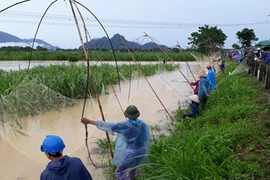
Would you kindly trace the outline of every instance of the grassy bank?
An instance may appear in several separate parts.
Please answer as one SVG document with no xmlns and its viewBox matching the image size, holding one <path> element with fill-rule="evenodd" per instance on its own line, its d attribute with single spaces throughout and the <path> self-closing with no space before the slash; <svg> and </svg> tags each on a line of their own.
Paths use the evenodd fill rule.
<svg viewBox="0 0 270 180">
<path fill-rule="evenodd" d="M 268 103 L 268 99 L 264 93 L 264 90 L 257 79 L 248 76 L 244 73 L 240 74 L 228 75 L 228 71 L 233 71 L 237 64 L 232 64 L 227 68 L 225 73 L 218 76 L 217 80 L 218 84 L 216 89 L 209 99 L 207 106 L 202 115 L 195 119 L 181 119 L 182 111 L 180 110 L 177 115 L 178 123 L 169 137 L 163 137 L 153 140 L 151 145 L 150 160 L 150 164 L 146 165 L 144 172 L 138 179 L 154 179 L 165 180 L 188 179 L 270 179 L 270 129 L 270 112 Z"/>
<path fill-rule="evenodd" d="M 168 59 L 167 55 L 171 58 L 174 61 L 195 61 L 194 57 L 188 52 L 169 52 L 166 54 L 162 52 L 136 52 L 131 54 L 135 57 L 136 61 L 159 61 L 163 59 Z M 80 51 L 34 51 L 32 54 L 32 60 L 69 60 L 73 61 L 80 60 L 85 60 L 84 52 Z M 20 51 L 0 51 L 0 60 L 29 60 L 30 56 L 30 52 Z M 92 51 L 89 53 L 89 57 L 91 61 L 95 61 L 99 60 L 106 61 L 113 61 L 115 60 L 112 52 Z M 118 61 L 133 61 L 133 60 L 130 53 L 126 52 L 115 52 L 117 62 Z M 198 53 L 194 52 L 192 54 L 199 55 Z"/>
</svg>

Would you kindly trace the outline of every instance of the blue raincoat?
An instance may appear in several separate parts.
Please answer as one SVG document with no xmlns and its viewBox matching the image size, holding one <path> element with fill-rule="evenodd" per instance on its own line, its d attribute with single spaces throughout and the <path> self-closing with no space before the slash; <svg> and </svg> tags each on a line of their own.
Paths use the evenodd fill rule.
<svg viewBox="0 0 270 180">
<path fill-rule="evenodd" d="M 198 96 L 201 102 L 202 99 L 206 97 L 206 94 L 210 94 L 210 92 L 212 88 L 211 89 L 211 84 L 209 80 L 207 79 L 209 78 L 203 77 L 205 78 L 200 79 L 199 83 Z"/>
<path fill-rule="evenodd" d="M 40 176 L 40 180 L 76 180 L 92 180 L 92 178 L 90 174 L 80 159 L 75 157 L 64 156 L 64 157 L 60 159 L 55 161 L 51 161 L 46 167 L 46 169 L 42 172 Z"/>
<path fill-rule="evenodd" d="M 207 77 L 209 80 L 211 84 L 211 90 L 214 91 L 216 85 L 215 74 L 213 70 L 211 69 L 209 69 L 208 72 Z"/>
<path fill-rule="evenodd" d="M 118 170 L 125 171 L 130 168 L 133 168 L 148 161 L 149 143 L 150 139 L 149 126 L 141 120 L 137 119 L 135 120 L 128 120 L 117 123 L 112 123 L 101 121 L 97 121 L 97 128 L 104 131 L 111 132 L 116 132 L 117 134 L 115 149 L 114 157 L 112 162 L 118 169 L 116 172 L 116 179 L 124 179 L 126 178 L 118 178 L 117 171 L 121 176 L 125 173 Z"/>
</svg>

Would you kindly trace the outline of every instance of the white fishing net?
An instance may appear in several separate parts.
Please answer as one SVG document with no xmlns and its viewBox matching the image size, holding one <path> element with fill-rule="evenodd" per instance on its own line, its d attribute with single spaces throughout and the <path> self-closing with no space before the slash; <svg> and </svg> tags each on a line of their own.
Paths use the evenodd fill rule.
<svg viewBox="0 0 270 180">
<path fill-rule="evenodd" d="M 40 83 L 34 78 L 27 76 L 11 93 L 5 96 L 2 95 L 0 99 L 0 121 L 3 123 L 9 123 L 12 127 L 19 126 L 19 122 L 17 120 L 18 117 L 28 116 L 29 115 L 33 116 L 49 110 L 58 109 L 64 107 L 73 106 L 74 100 L 66 97 L 52 90 L 46 86 Z"/>
</svg>

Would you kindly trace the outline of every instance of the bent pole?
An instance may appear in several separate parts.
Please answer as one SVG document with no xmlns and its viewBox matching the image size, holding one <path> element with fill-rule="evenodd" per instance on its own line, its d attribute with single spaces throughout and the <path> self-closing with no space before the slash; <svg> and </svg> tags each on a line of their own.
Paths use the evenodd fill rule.
<svg viewBox="0 0 270 180">
<path fill-rule="evenodd" d="M 1 10 L 0 9 L 0 13 L 1 13 L 6 10 L 10 8 L 19 4 L 21 4 L 29 1 L 31 0 L 23 0 L 25 1 L 21 1 L 13 4 Z"/>
<path fill-rule="evenodd" d="M 90 77 L 95 93 L 96 98 L 98 102 L 100 111 L 102 118 L 102 119 L 105 123 L 105 118 L 104 114 L 100 100 L 99 96 L 96 89 L 96 84 L 93 78 L 93 75 L 91 71 L 90 66 L 88 54 L 85 48 L 80 29 L 78 23 L 78 21 L 74 10 L 73 3 L 72 5 L 73 1 L 71 0 L 69 0 L 70 4 L 70 5 L 72 12 L 76 25 L 78 32 L 82 45 L 85 55 L 86 59 L 88 63 L 88 67 L 89 71 L 88 76 Z M 111 144 L 110 139 L 107 131 L 106 133 L 106 137 L 109 145 L 111 157 L 113 158 L 114 154 L 113 153 Z M 85 128 L 87 131 L 87 124 Z"/>
</svg>

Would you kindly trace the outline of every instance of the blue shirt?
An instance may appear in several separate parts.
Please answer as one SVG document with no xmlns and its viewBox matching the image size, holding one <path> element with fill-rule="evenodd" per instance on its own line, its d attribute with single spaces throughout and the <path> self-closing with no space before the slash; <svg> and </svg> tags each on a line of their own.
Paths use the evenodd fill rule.
<svg viewBox="0 0 270 180">
<path fill-rule="evenodd" d="M 261 56 L 261 52 L 259 51 L 255 53 L 257 58 Z"/>
<path fill-rule="evenodd" d="M 75 157 L 64 156 L 64 157 L 58 160 L 54 161 L 52 161 L 47 165 L 45 170 L 41 173 L 40 180 L 92 180 L 92 178 L 90 174 L 80 159 Z"/>
<path fill-rule="evenodd" d="M 211 84 L 211 89 L 213 92 L 216 85 L 215 74 L 213 70 L 211 69 L 209 69 L 208 72 L 207 77 L 209 80 Z"/>
<path fill-rule="evenodd" d="M 265 64 L 269 64 L 269 53 L 266 51 L 265 51 L 262 53 L 262 57 Z"/>
</svg>

